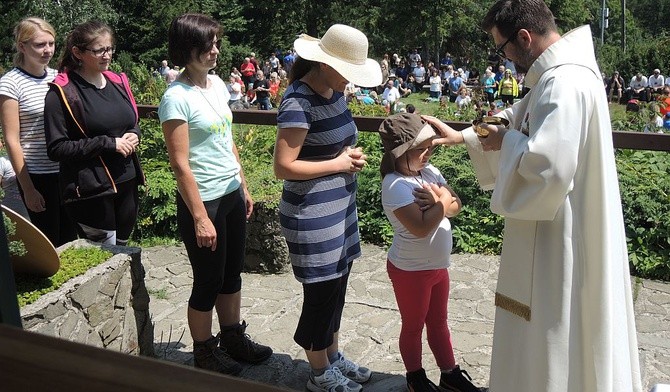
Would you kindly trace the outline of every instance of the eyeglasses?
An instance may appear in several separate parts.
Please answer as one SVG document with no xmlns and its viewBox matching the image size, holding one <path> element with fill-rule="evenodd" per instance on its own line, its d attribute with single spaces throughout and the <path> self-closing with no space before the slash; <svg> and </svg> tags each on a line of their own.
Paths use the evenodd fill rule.
<svg viewBox="0 0 670 392">
<path fill-rule="evenodd" d="M 99 57 L 101 57 L 108 53 L 112 56 L 115 52 L 115 47 L 111 46 L 109 47 L 105 47 L 97 49 L 93 49 L 85 48 L 83 50 L 91 52 L 94 56 Z"/>
<path fill-rule="evenodd" d="M 501 58 L 507 58 L 507 57 L 504 51 L 505 46 L 509 43 L 516 38 L 520 30 L 516 30 L 501 46 L 495 49 L 495 54 Z"/>
<path fill-rule="evenodd" d="M 208 49 L 204 52 L 208 52 L 211 51 L 215 46 L 219 51 L 220 49 L 222 44 L 222 40 L 220 39 L 215 40 L 217 41 L 212 41 L 212 42 L 208 47 Z"/>
</svg>

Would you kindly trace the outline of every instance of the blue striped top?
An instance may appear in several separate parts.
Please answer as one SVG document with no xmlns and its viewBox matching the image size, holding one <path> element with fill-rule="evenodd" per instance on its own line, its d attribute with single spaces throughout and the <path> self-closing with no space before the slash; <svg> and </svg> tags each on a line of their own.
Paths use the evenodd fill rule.
<svg viewBox="0 0 670 392">
<path fill-rule="evenodd" d="M 348 173 L 339 173 L 303 181 L 285 180 L 279 208 L 282 232 L 287 242 L 295 278 L 302 283 L 311 283 L 335 279 L 348 272 L 348 264 L 361 254 L 358 227 L 356 201 L 356 175 Z M 278 111 L 277 122 L 279 129 L 294 128 L 307 129 L 307 133 L 298 158 L 305 160 L 321 160 L 335 158 L 344 148 L 356 144 L 358 132 L 342 92 L 335 92 L 331 98 L 327 99 L 317 94 L 306 84 L 296 80 L 286 90 Z"/>
</svg>

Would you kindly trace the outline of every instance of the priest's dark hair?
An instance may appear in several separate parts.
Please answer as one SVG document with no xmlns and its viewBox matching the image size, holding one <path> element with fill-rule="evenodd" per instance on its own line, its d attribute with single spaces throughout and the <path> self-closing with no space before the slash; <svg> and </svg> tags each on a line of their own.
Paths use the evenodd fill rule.
<svg viewBox="0 0 670 392">
<path fill-rule="evenodd" d="M 482 21 L 481 25 L 484 30 L 490 32 L 495 26 L 502 37 L 509 37 L 521 29 L 525 29 L 536 34 L 543 36 L 550 32 L 558 32 L 554 15 L 543 0 L 498 0 L 490 9 Z"/>
</svg>

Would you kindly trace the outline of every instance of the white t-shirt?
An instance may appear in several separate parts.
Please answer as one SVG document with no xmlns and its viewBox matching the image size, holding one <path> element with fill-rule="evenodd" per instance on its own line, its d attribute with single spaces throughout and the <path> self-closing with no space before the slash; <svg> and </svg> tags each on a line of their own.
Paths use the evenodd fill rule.
<svg viewBox="0 0 670 392">
<path fill-rule="evenodd" d="M 441 91 L 442 88 L 441 79 L 439 76 L 431 76 L 429 80 L 430 86 L 430 91 L 433 92 L 437 92 Z"/>
<path fill-rule="evenodd" d="M 456 99 L 455 102 L 459 108 L 460 108 L 467 105 L 471 103 L 471 97 L 469 96 L 463 96 L 459 94 Z"/>
<path fill-rule="evenodd" d="M 419 61 L 421 61 L 421 58 L 420 54 L 416 53 L 411 53 L 409 56 L 410 63 L 410 67 L 413 68 L 417 67 Z"/>
<path fill-rule="evenodd" d="M 414 69 L 415 79 L 415 81 L 418 83 L 423 83 L 426 73 L 426 71 L 424 67 L 423 66 L 419 66 Z"/>
<path fill-rule="evenodd" d="M 643 76 L 638 81 L 636 76 L 635 76 L 631 79 L 630 83 L 630 87 L 634 89 L 640 89 L 646 87 L 647 87 L 648 83 L 647 77 Z"/>
<path fill-rule="evenodd" d="M 394 211 L 414 202 L 413 190 L 425 183 L 447 184 L 445 180 L 437 168 L 429 164 L 420 173 L 421 177 L 405 176 L 395 172 L 386 175 L 382 182 L 382 203 L 384 211 L 394 230 L 394 236 L 392 244 L 388 252 L 388 258 L 395 267 L 408 271 L 430 270 L 447 268 L 450 264 L 450 256 L 453 244 L 451 225 L 449 219 L 444 217 L 438 227 L 430 234 L 422 238 L 418 238 L 409 232 L 395 216 Z"/>
<path fill-rule="evenodd" d="M 382 99 L 392 104 L 397 100 L 400 99 L 400 94 L 397 88 L 395 87 L 386 87 L 382 95 Z"/>
<path fill-rule="evenodd" d="M 27 211 L 19 190 L 16 176 L 10 161 L 6 156 L 0 156 L 0 183 L 4 194 L 0 202 L 29 220 L 28 213 Z"/>
<path fill-rule="evenodd" d="M 44 126 L 44 104 L 46 94 L 49 88 L 48 83 L 52 81 L 57 74 L 56 70 L 48 68 L 43 76 L 37 77 L 29 74 L 19 68 L 13 68 L 0 79 L 0 95 L 8 97 L 18 102 L 20 128 L 19 133 L 20 144 L 22 148 L 28 172 L 35 174 L 59 173 L 59 163 L 52 161 L 48 158 Z"/>
<path fill-rule="evenodd" d="M 659 74 L 658 76 L 654 75 L 649 76 L 648 81 L 648 86 L 654 88 L 658 88 L 663 86 L 665 82 L 664 76 Z"/>
<path fill-rule="evenodd" d="M 237 82 L 234 82 L 229 84 L 230 101 L 236 101 L 241 99 L 242 97 L 242 88 L 241 84 Z"/>
</svg>

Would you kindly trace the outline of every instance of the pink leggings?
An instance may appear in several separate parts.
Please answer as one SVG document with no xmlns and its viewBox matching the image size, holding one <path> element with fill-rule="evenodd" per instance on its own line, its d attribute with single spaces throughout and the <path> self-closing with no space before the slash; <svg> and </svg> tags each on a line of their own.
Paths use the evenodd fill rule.
<svg viewBox="0 0 670 392">
<path fill-rule="evenodd" d="M 452 370 L 455 366 L 455 360 L 447 322 L 447 308 L 450 283 L 448 269 L 416 271 L 404 271 L 394 266 L 391 262 L 387 260 L 387 271 L 393 285 L 395 295 L 401 316 L 402 323 L 399 341 L 399 348 L 407 371 L 412 372 L 422 368 L 422 335 L 424 323 L 426 327 L 428 344 L 441 370 Z"/>
</svg>

